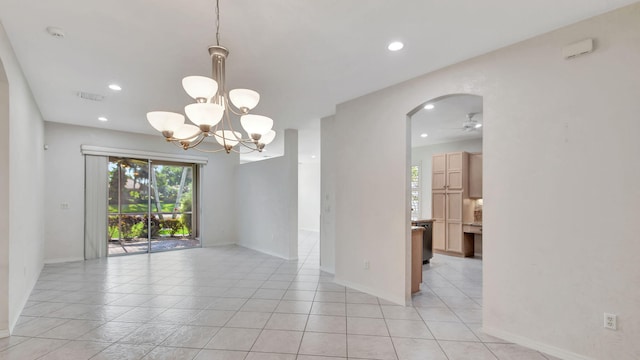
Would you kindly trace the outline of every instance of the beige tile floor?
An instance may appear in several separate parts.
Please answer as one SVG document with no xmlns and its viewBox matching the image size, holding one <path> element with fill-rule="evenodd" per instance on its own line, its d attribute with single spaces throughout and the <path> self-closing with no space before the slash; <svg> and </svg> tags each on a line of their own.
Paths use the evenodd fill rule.
<svg viewBox="0 0 640 360">
<path fill-rule="evenodd" d="M 334 360 L 347 359 L 412 360 L 444 359 L 543 360 L 553 358 L 481 333 L 482 269 L 480 260 L 435 256 L 431 265 L 425 266 L 423 290 L 413 298 L 414 307 L 402 307 L 333 283 L 330 275 L 319 271 L 317 233 L 301 232 L 300 261 L 289 262 L 237 246 L 193 249 L 45 266 L 11 337 L 0 340 L 0 359 L 65 359 L 119 359 L 278 360 Z"/>
</svg>

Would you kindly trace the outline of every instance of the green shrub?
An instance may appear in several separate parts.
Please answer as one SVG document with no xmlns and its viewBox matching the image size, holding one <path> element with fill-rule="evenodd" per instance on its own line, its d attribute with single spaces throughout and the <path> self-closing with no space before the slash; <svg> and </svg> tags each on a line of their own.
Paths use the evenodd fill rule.
<svg viewBox="0 0 640 360">
<path fill-rule="evenodd" d="M 139 221 L 136 216 L 126 215 L 120 215 L 120 237 L 126 240 L 130 240 L 134 238 L 136 234 L 134 234 L 134 227 Z"/>
<path fill-rule="evenodd" d="M 155 216 L 151 216 L 151 238 L 154 238 L 158 236 L 162 227 L 163 227 L 162 221 Z M 144 238 L 148 238 L 148 230 L 149 218 L 146 213 L 141 219 L 142 225 L 139 237 Z"/>
<path fill-rule="evenodd" d="M 118 216 L 109 216 L 108 219 L 108 233 L 109 239 L 116 239 L 120 236 L 119 235 Z"/>
<path fill-rule="evenodd" d="M 180 219 L 165 219 L 164 222 L 164 228 L 169 230 L 172 237 L 176 235 L 179 232 L 181 232 L 183 225 Z"/>
</svg>

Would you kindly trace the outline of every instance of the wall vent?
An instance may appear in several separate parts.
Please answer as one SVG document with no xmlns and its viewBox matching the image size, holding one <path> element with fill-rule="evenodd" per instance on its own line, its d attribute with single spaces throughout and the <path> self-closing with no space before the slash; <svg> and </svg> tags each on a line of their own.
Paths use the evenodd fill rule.
<svg viewBox="0 0 640 360">
<path fill-rule="evenodd" d="M 102 101 L 104 98 L 104 96 L 97 94 L 90 93 L 81 91 L 79 91 L 78 93 L 77 91 L 77 96 L 81 98 L 86 100 L 97 101 Z"/>
</svg>

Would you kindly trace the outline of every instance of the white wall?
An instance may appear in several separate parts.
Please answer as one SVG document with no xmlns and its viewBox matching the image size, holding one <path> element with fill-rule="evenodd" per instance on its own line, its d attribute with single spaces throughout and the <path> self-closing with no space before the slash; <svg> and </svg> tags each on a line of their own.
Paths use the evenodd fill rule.
<svg viewBox="0 0 640 360">
<path fill-rule="evenodd" d="M 411 149 L 411 161 L 412 165 L 420 164 L 421 168 L 421 212 L 419 217 L 422 219 L 428 219 L 432 218 L 432 205 L 431 201 L 432 189 L 432 155 L 459 151 L 474 152 L 482 152 L 482 138 L 474 139 L 417 147 Z"/>
<path fill-rule="evenodd" d="M 285 147 L 283 156 L 249 163 L 241 164 L 238 169 L 238 183 L 236 200 L 239 204 L 237 216 L 239 220 L 237 224 L 238 230 L 239 245 L 254 249 L 268 254 L 286 259 L 297 259 L 298 248 L 298 145 L 297 130 L 286 129 L 284 134 Z"/>
<path fill-rule="evenodd" d="M 46 235 L 45 246 L 45 258 L 47 262 L 84 260 L 84 158 L 80 150 L 81 144 L 124 149 L 204 156 L 208 156 L 208 164 L 202 166 L 202 176 L 200 209 L 201 229 L 200 233 L 203 246 L 211 246 L 236 242 L 235 211 L 235 175 L 239 160 L 237 154 L 188 152 L 166 143 L 162 137 L 47 122 L 45 138 L 48 149 L 45 153 L 46 159 L 45 167 L 47 179 L 44 200 Z M 68 209 L 61 209 L 62 202 L 69 204 Z"/>
<path fill-rule="evenodd" d="M 639 359 L 640 351 L 640 270 L 637 222 L 640 215 L 640 140 L 638 88 L 640 81 L 640 3 L 514 45 L 339 105 L 335 115 L 335 165 L 332 169 L 340 183 L 335 192 L 336 236 L 336 279 L 370 290 L 375 294 L 399 302 L 407 295 L 409 236 L 408 190 L 409 144 L 406 115 L 423 101 L 447 94 L 468 93 L 483 96 L 484 128 L 483 150 L 484 158 L 484 286 L 483 327 L 490 333 L 568 359 Z M 596 38 L 596 52 L 569 61 L 561 58 L 561 49 L 568 44 L 590 37 Z M 619 314 L 619 330 L 613 331 L 602 329 L 604 311 Z M 387 139 L 382 147 L 370 147 L 370 139 Z M 364 258 L 372 261 L 370 270 L 361 269 Z"/>
<path fill-rule="evenodd" d="M 319 162 L 313 163 L 301 163 L 298 167 L 298 198 L 299 202 L 298 209 L 298 223 L 299 229 L 311 231 L 319 231 L 320 225 L 320 179 L 321 175 Z"/>
<path fill-rule="evenodd" d="M 8 238 L 8 247 L 5 239 L 1 251 L 8 255 L 8 298 L 3 294 L 1 298 L 8 299 L 8 309 L 0 298 L 0 318 L 4 318 L 8 310 L 8 327 L 12 330 L 43 266 L 44 213 L 41 200 L 44 194 L 43 131 L 43 120 L 5 32 L 0 25 L 0 56 L 9 85 L 9 115 L 8 134 L 9 164 L 1 171 L 8 171 L 9 185 L 8 211 L 4 210 L 6 204 L 0 204 L 8 217 L 9 231 L 1 235 Z M 6 150 L 0 150 L 6 162 Z M 0 284 L 0 289 L 6 292 L 6 287 Z"/>
<path fill-rule="evenodd" d="M 321 118 L 321 198 L 320 202 L 321 212 L 320 243 L 320 267 L 323 272 L 335 273 L 335 214 L 334 210 L 335 200 L 335 179 L 333 170 L 335 165 L 335 155 L 333 151 L 333 146 L 335 121 L 333 116 Z"/>
<path fill-rule="evenodd" d="M 1 60 L 0 63 L 0 169 L 4 169 L 0 173 L 0 234 L 9 234 L 9 213 L 9 172 L 5 170 L 10 168 L 9 145 L 9 91 L 8 82 Z M 9 266 L 9 238 L 1 235 L 0 240 L 0 338 L 4 337 L 9 335 L 8 306 L 9 302 L 8 298 Z"/>
</svg>

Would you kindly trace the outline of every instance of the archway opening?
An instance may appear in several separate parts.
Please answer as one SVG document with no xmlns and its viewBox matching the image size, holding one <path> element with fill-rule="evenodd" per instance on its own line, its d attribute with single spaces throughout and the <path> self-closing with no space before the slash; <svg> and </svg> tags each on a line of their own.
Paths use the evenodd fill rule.
<svg viewBox="0 0 640 360">
<path fill-rule="evenodd" d="M 484 200 L 482 193 L 482 168 L 483 100 L 481 96 L 469 94 L 450 94 L 426 101 L 415 108 L 408 114 L 410 130 L 410 161 L 406 167 L 410 176 L 411 238 L 412 257 L 407 276 L 411 279 L 411 289 L 407 289 L 414 304 L 432 304 L 436 302 L 448 308 L 447 315 L 454 319 L 464 318 L 470 321 L 476 320 L 480 328 L 482 299 L 482 209 Z"/>
</svg>

